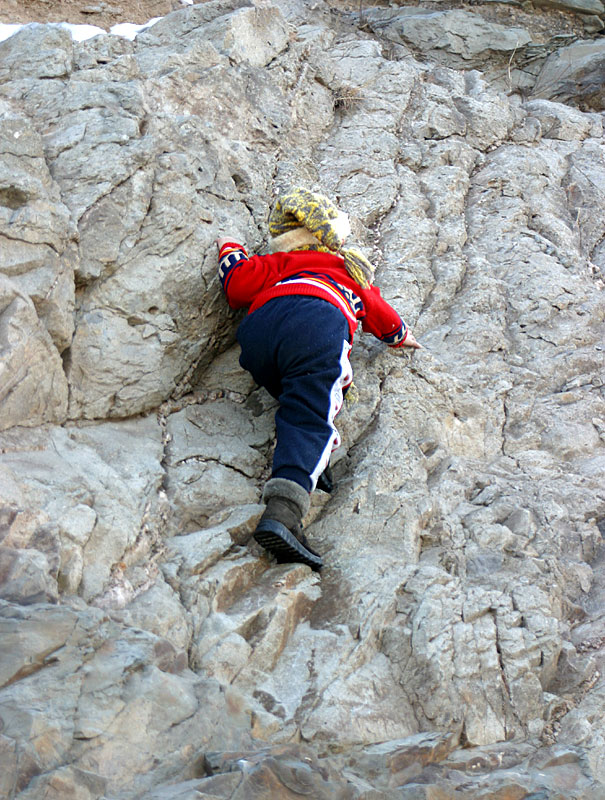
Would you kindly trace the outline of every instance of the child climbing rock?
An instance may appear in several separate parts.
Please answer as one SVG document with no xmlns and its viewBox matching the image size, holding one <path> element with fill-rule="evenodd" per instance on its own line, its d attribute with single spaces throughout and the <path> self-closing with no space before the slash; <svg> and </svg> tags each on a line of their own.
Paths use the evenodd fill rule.
<svg viewBox="0 0 605 800">
<path fill-rule="evenodd" d="M 363 329 L 393 348 L 421 347 L 395 310 L 381 296 L 379 289 L 373 285 L 373 267 L 358 250 L 342 247 L 350 231 L 348 220 L 325 196 L 297 188 L 278 199 L 269 219 L 270 254 L 249 257 L 243 245 L 226 237 L 218 239 L 220 280 L 229 305 L 235 309 L 250 307 L 236 334 L 241 348 L 240 364 L 280 402 L 276 417 L 276 441 L 271 478 L 265 485 L 262 497 L 267 506 L 254 534 L 256 540 L 281 562 L 302 562 L 317 570 L 322 567 L 322 559 L 307 543 L 301 524 L 310 506 L 310 495 L 328 466 L 331 453 L 341 443 L 334 421 L 353 378 L 348 356 L 359 320 Z"/>
</svg>

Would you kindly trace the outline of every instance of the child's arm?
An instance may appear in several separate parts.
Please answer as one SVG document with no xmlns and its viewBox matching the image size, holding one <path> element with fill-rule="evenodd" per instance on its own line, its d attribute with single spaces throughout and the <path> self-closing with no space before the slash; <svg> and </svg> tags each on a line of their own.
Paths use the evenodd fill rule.
<svg viewBox="0 0 605 800">
<path fill-rule="evenodd" d="M 373 286 L 361 292 L 366 315 L 362 320 L 362 328 L 387 344 L 392 349 L 407 348 L 421 349 L 421 345 L 417 341 L 399 315 L 382 297 L 378 287 Z"/>
<path fill-rule="evenodd" d="M 242 266 L 242 262 L 248 261 L 248 255 L 246 249 L 231 238 L 218 238 L 216 242 L 219 252 L 219 259 L 218 272 L 221 285 L 230 304 L 229 293 L 229 285 L 236 270 Z"/>
<path fill-rule="evenodd" d="M 229 305 L 234 309 L 244 308 L 250 306 L 260 292 L 277 282 L 280 278 L 280 271 L 279 254 L 259 255 L 249 256 L 244 246 L 230 238 L 222 238 L 216 240 L 219 251 L 219 277 Z"/>
</svg>

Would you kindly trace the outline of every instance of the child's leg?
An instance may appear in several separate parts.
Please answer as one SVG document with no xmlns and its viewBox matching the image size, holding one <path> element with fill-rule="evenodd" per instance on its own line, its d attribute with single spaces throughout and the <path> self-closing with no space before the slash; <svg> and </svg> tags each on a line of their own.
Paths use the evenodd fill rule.
<svg viewBox="0 0 605 800">
<path fill-rule="evenodd" d="M 241 348 L 240 365 L 250 373 L 256 383 L 264 388 L 277 400 L 282 391 L 281 376 L 277 367 L 275 350 L 278 343 L 278 326 L 273 307 L 276 301 L 271 301 L 250 315 L 244 318 L 237 331 L 237 338 Z"/>
<path fill-rule="evenodd" d="M 351 346 L 341 335 L 338 340 L 323 338 L 312 358 L 308 359 L 304 369 L 293 369 L 282 378 L 283 391 L 279 398 L 280 407 L 276 415 L 277 446 L 274 455 L 272 476 L 285 478 L 295 481 L 310 491 L 314 491 L 318 479 L 328 464 L 333 450 L 340 445 L 340 437 L 333 423 L 343 404 L 343 386 L 348 385 L 352 378 L 348 356 Z M 325 327 L 320 333 L 325 334 Z"/>
<path fill-rule="evenodd" d="M 250 371 L 257 382 L 279 398 L 280 407 L 276 415 L 277 444 L 274 456 L 272 477 L 293 481 L 311 492 L 329 460 L 331 451 L 341 442 L 333 422 L 342 404 L 343 389 L 352 379 L 349 361 L 348 324 L 343 314 L 331 304 L 313 297 L 295 296 L 275 299 L 259 309 L 242 323 L 238 335 L 242 348 L 241 365 Z"/>
</svg>

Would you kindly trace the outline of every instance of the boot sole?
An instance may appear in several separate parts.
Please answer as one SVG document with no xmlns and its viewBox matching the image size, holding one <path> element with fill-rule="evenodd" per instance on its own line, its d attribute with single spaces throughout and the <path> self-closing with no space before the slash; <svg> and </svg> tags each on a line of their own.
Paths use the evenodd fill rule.
<svg viewBox="0 0 605 800">
<path fill-rule="evenodd" d="M 260 522 L 254 534 L 255 540 L 273 555 L 279 563 L 297 562 L 306 564 L 316 571 L 321 570 L 323 563 L 321 557 L 309 550 L 281 523 L 275 520 L 268 519 Z"/>
</svg>

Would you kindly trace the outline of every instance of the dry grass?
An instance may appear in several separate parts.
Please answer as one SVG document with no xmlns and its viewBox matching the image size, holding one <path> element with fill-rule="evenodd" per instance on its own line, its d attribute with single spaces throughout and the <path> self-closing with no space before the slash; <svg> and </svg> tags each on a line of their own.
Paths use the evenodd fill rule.
<svg viewBox="0 0 605 800">
<path fill-rule="evenodd" d="M 350 85 L 343 85 L 335 92 L 334 99 L 334 110 L 348 111 L 359 106 L 363 100 L 363 93 L 361 88 Z"/>
</svg>

